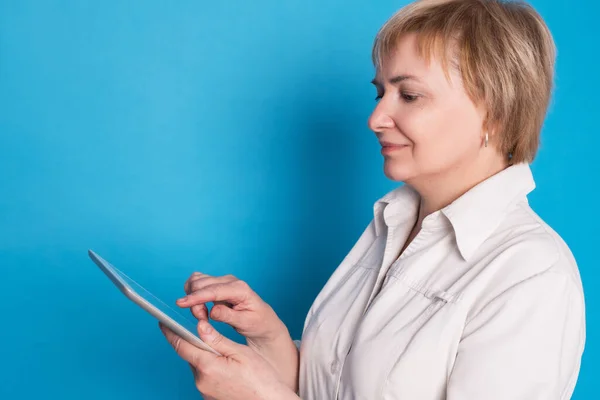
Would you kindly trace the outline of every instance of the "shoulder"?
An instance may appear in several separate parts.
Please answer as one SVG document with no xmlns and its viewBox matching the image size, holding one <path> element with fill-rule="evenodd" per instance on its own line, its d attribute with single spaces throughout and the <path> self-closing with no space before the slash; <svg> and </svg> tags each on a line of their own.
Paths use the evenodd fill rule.
<svg viewBox="0 0 600 400">
<path fill-rule="evenodd" d="M 552 292 L 557 299 L 562 296 L 570 301 L 583 302 L 583 289 L 577 263 L 569 247 L 562 237 L 539 216 L 525 201 L 517 204 L 483 245 L 473 274 L 480 285 L 475 285 L 479 290 L 472 294 L 474 302 L 471 312 L 475 313 L 497 298 L 509 297 L 518 292 L 524 292 L 532 298 L 537 296 L 541 298 Z"/>
<path fill-rule="evenodd" d="M 502 224 L 496 234 L 504 237 L 503 244 L 504 253 L 513 260 L 515 267 L 520 269 L 524 279 L 546 272 L 559 274 L 569 278 L 575 284 L 580 285 L 580 276 L 576 260 L 570 248 L 562 237 L 549 225 L 529 206 L 528 202 L 522 202 L 517 204 L 513 211 L 507 215 L 506 221 Z"/>
</svg>

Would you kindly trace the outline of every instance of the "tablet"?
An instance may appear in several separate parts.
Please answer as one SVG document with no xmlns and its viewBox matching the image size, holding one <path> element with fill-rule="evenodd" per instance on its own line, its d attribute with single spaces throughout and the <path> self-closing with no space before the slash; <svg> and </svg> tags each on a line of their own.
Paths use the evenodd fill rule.
<svg viewBox="0 0 600 400">
<path fill-rule="evenodd" d="M 88 254 L 92 260 L 124 295 L 136 304 L 156 318 L 178 335 L 195 346 L 202 349 L 213 353 L 217 355 L 222 355 L 213 349 L 192 332 L 196 332 L 196 323 L 187 318 L 154 295 L 137 283 L 132 279 L 91 250 L 88 250 Z"/>
</svg>

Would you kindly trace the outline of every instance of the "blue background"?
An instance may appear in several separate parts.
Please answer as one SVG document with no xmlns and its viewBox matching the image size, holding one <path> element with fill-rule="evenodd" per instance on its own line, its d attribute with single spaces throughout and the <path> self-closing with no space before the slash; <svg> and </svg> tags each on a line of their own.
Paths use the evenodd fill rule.
<svg viewBox="0 0 600 400">
<path fill-rule="evenodd" d="M 296 338 L 300 336 L 305 315 L 316 293 L 371 219 L 373 202 L 397 184 L 384 178 L 378 145 L 365 123 L 374 105 L 370 48 L 377 29 L 404 1 L 270 0 L 216 2 L 139 0 L 63 1 L 0 0 L 0 336 L 0 399 L 185 399 L 198 398 L 189 369 L 168 346 L 152 318 L 123 298 L 87 257 L 86 250 L 92 248 L 169 302 L 180 296 L 184 280 L 195 270 L 218 275 L 232 273 L 246 281 L 274 307 Z M 600 277 L 597 260 L 599 215 L 597 211 L 599 138 L 597 131 L 599 81 L 595 15 L 600 9 L 594 1 L 546 1 L 534 2 L 553 32 L 559 51 L 555 98 L 544 130 L 542 147 L 533 167 L 539 188 L 530 196 L 534 208 L 564 237 L 578 260 L 587 295 L 588 341 L 575 399 L 594 399 L 600 360 Z M 228 336 L 239 339 L 232 331 L 220 326 Z"/>
</svg>

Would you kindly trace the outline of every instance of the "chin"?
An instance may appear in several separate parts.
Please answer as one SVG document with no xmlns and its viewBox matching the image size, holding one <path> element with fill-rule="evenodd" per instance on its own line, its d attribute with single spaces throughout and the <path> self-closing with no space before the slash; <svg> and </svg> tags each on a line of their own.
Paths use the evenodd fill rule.
<svg viewBox="0 0 600 400">
<path fill-rule="evenodd" d="M 414 175 L 414 173 L 410 167 L 404 163 L 398 161 L 392 160 L 384 160 L 384 173 L 387 178 L 393 181 L 404 182 L 411 179 Z"/>
</svg>

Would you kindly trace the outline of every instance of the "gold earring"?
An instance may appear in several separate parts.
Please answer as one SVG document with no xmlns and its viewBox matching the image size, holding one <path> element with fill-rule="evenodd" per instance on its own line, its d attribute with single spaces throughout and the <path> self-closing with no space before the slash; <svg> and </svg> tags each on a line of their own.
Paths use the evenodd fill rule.
<svg viewBox="0 0 600 400">
<path fill-rule="evenodd" d="M 488 134 L 486 131 L 484 142 L 484 146 L 487 147 L 488 145 Z"/>
</svg>

